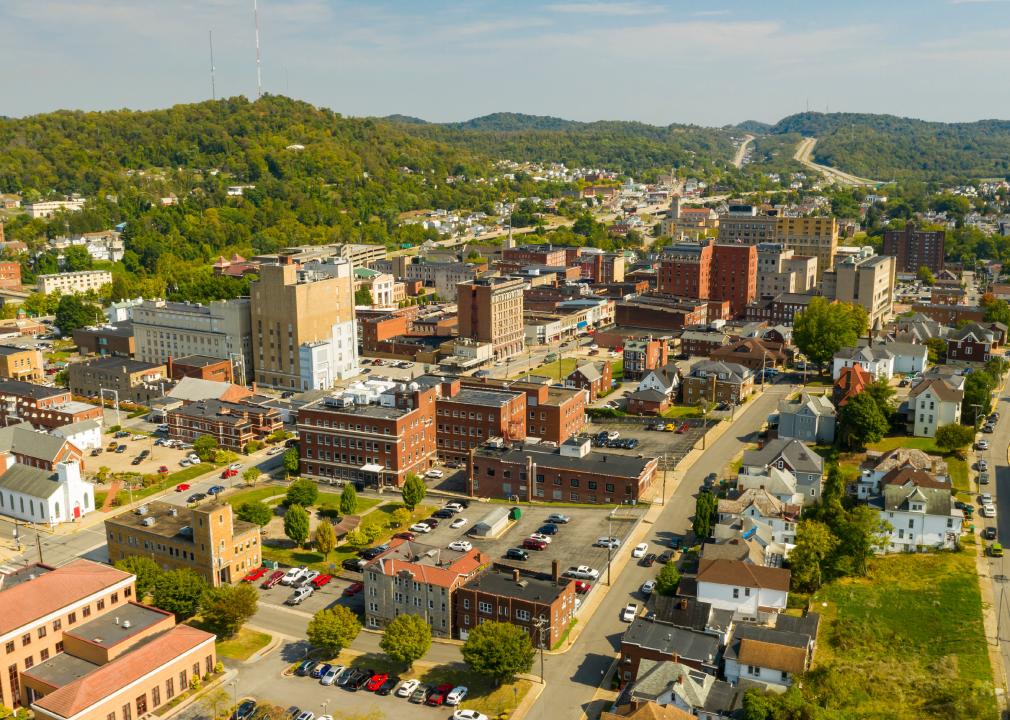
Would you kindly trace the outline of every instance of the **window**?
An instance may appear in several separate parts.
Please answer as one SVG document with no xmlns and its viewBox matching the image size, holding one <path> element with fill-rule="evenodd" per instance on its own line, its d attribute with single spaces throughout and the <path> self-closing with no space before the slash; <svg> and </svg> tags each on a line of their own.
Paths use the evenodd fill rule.
<svg viewBox="0 0 1010 720">
<path fill-rule="evenodd" d="M 62 623 L 61 619 L 55 619 L 52 624 L 52 628 L 54 632 L 60 630 L 62 625 Z"/>
<path fill-rule="evenodd" d="M 205 658 L 205 669 L 206 667 L 205 674 L 210 675 L 213 669 L 212 656 L 208 655 Z"/>
<path fill-rule="evenodd" d="M 25 658 L 24 663 L 26 671 L 27 670 L 34 666 L 34 660 L 32 655 L 30 655 Z"/>
<path fill-rule="evenodd" d="M 85 618 L 90 617 L 91 613 L 91 609 L 90 605 L 89 605 L 82 607 L 82 616 Z"/>
<path fill-rule="evenodd" d="M 760 674 L 760 669 L 755 666 L 752 665 L 748 666 L 748 674 L 755 676 L 761 675 Z"/>
<path fill-rule="evenodd" d="M 97 602 L 97 610 L 101 611 L 105 608 L 105 603 L 104 599 L 99 599 Z"/>
<path fill-rule="evenodd" d="M 76 623 L 77 619 L 76 612 L 72 612 L 68 614 L 68 625 L 71 625 Z"/>
<path fill-rule="evenodd" d="M 528 621 L 530 619 L 530 615 L 529 610 L 517 609 L 515 615 L 518 620 L 524 621 Z"/>
<path fill-rule="evenodd" d="M 136 698 L 136 702 L 137 714 L 138 718 L 143 716 L 147 711 L 147 697 L 145 692 Z"/>
<path fill-rule="evenodd" d="M 37 634 L 39 639 L 46 637 L 47 631 L 46 626 L 42 625 L 37 628 Z"/>
<path fill-rule="evenodd" d="M 733 591 L 733 596 L 734 600 L 739 598 L 739 588 L 734 588 Z"/>
<path fill-rule="evenodd" d="M 187 671 L 183 670 L 179 672 L 179 679 L 180 691 L 184 692 L 188 686 Z"/>
<path fill-rule="evenodd" d="M 44 662 L 49 659 L 50 653 L 49 649 L 45 648 L 40 651 L 40 662 Z"/>
<path fill-rule="evenodd" d="M 131 720 L 132 716 L 132 710 L 130 704 L 124 704 L 122 707 L 122 716 L 123 720 Z"/>
<path fill-rule="evenodd" d="M 30 633 L 27 633 L 22 636 L 21 640 L 22 644 L 23 647 L 29 645 L 31 642 L 31 637 Z"/>
<path fill-rule="evenodd" d="M 470 601 L 468 598 L 464 598 L 463 602 L 463 606 L 466 610 L 470 609 Z"/>
<path fill-rule="evenodd" d="M 166 695 L 166 699 L 172 699 L 174 696 L 174 678 L 168 678 L 165 683 Z"/>
<path fill-rule="evenodd" d="M 479 601 L 478 606 L 479 612 L 487 614 L 491 614 L 493 612 L 492 603 L 484 601 Z"/>
<path fill-rule="evenodd" d="M 107 713 L 106 720 L 116 720 L 116 716 L 115 712 Z"/>
<path fill-rule="evenodd" d="M 56 643 L 55 650 L 57 653 L 61 653 L 64 649 L 64 645 L 63 641 L 60 641 Z"/>
<path fill-rule="evenodd" d="M 152 708 L 157 708 L 160 704 L 160 687 L 156 685 L 151 690 L 151 702 Z"/>
<path fill-rule="evenodd" d="M 11 688 L 12 698 L 12 707 L 16 708 L 21 705 L 20 698 L 20 691 L 18 665 L 13 664 L 8 667 L 9 679 L 9 683 Z"/>
<path fill-rule="evenodd" d="M 15 648 L 15 643 L 12 641 L 8 641 L 5 646 L 7 654 L 14 652 Z"/>
</svg>

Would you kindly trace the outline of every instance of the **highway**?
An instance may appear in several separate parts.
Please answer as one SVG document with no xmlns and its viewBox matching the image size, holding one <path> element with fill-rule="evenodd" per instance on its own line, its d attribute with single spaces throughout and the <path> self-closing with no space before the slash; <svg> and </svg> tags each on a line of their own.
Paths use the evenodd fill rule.
<svg viewBox="0 0 1010 720">
<path fill-rule="evenodd" d="M 812 158 L 813 149 L 817 142 L 817 138 L 803 138 L 798 144 L 794 155 L 794 159 L 807 167 L 824 175 L 829 182 L 850 186 L 879 185 L 881 181 L 866 179 L 845 172 L 832 167 L 815 163 Z"/>
<path fill-rule="evenodd" d="M 745 159 L 747 150 L 754 139 L 753 135 L 749 134 L 745 136 L 743 141 L 738 148 L 735 156 L 733 160 L 733 164 L 737 169 L 741 168 Z"/>
</svg>

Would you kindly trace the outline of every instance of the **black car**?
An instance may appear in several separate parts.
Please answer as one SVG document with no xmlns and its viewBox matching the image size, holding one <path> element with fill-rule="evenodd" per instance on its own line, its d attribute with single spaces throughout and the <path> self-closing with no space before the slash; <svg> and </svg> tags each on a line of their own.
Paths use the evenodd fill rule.
<svg viewBox="0 0 1010 720">
<path fill-rule="evenodd" d="M 625 441 L 625 447 L 628 449 L 635 449 L 640 444 L 638 439 L 634 438 L 630 438 Z"/>
<path fill-rule="evenodd" d="M 454 500 L 455 503 L 465 509 L 469 508 L 470 503 L 469 500 L 463 499 Z"/>
<path fill-rule="evenodd" d="M 364 687 L 375 673 L 374 670 L 369 669 L 361 671 L 360 675 L 347 683 L 346 688 L 352 691 L 357 691 Z"/>
<path fill-rule="evenodd" d="M 657 558 L 656 553 L 648 553 L 641 559 L 640 564 L 645 567 L 652 567 L 655 562 Z"/>
<path fill-rule="evenodd" d="M 257 706 L 257 702 L 251 699 L 246 699 L 237 707 L 231 717 L 232 720 L 247 720 L 252 717 L 256 710 Z"/>
<path fill-rule="evenodd" d="M 978 476 L 978 484 L 985 485 L 989 483 L 990 479 L 988 472 L 981 472 Z"/>
<path fill-rule="evenodd" d="M 662 564 L 667 564 L 671 560 L 673 556 L 673 552 L 669 550 L 666 550 L 657 557 L 657 561 Z"/>
<path fill-rule="evenodd" d="M 367 561 L 371 560 L 388 550 L 388 544 L 384 544 L 366 549 L 359 553 L 361 558 Z"/>
<path fill-rule="evenodd" d="M 308 676 L 318 663 L 314 660 L 304 660 L 295 671 L 295 674 L 299 676 Z"/>
<path fill-rule="evenodd" d="M 140 464 L 143 460 L 143 458 L 138 456 L 139 457 L 135 457 L 131 462 L 132 463 L 130 464 L 135 466 Z"/>
<path fill-rule="evenodd" d="M 558 526 L 552 523 L 548 523 L 539 527 L 537 531 L 538 533 L 552 536 L 557 534 L 559 530 Z"/>
<path fill-rule="evenodd" d="M 118 454 L 125 453 L 127 449 L 127 446 L 121 444 L 116 448 L 115 452 Z"/>
<path fill-rule="evenodd" d="M 207 497 L 206 493 L 198 492 L 191 495 L 187 499 L 187 503 L 195 503 L 201 501 Z"/>
<path fill-rule="evenodd" d="M 399 684 L 400 680 L 399 676 L 389 676 L 376 690 L 376 695 L 389 695 L 395 687 Z"/>
<path fill-rule="evenodd" d="M 447 519 L 452 518 L 456 513 L 451 509 L 443 508 L 436 511 L 431 516 L 435 518 Z"/>
<path fill-rule="evenodd" d="M 982 533 L 983 538 L 987 540 L 995 540 L 997 537 L 997 531 L 995 527 L 986 527 Z"/>
<path fill-rule="evenodd" d="M 965 510 L 968 506 L 967 504 L 961 501 L 954 501 L 954 507 L 957 509 L 961 510 Z"/>
<path fill-rule="evenodd" d="M 355 572 L 360 572 L 363 568 L 366 561 L 359 558 L 348 558 L 342 562 L 343 569 Z"/>
<path fill-rule="evenodd" d="M 519 548 L 509 548 L 505 554 L 505 558 L 515 560 L 524 561 L 528 560 L 529 556 L 528 552 Z"/>
<path fill-rule="evenodd" d="M 143 450 L 139 453 L 139 457 L 144 458 L 148 457 L 150 455 L 150 451 L 146 449 L 144 450 Z"/>
<path fill-rule="evenodd" d="M 428 525 L 431 529 L 438 527 L 439 522 L 436 518 L 432 517 L 427 519 L 420 521 L 419 525 L 420 524 Z"/>
</svg>

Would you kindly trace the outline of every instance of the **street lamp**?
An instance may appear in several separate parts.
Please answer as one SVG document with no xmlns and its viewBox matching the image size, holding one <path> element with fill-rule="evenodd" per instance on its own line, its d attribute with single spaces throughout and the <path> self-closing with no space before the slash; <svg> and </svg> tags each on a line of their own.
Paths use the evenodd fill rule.
<svg viewBox="0 0 1010 720">
<path fill-rule="evenodd" d="M 323 712 L 324 713 L 322 713 L 325 717 L 327 709 L 329 701 L 328 699 L 322 702 L 321 705 Z"/>
<path fill-rule="evenodd" d="M 229 683 L 233 690 L 233 695 L 234 707 L 238 709 L 237 692 L 237 686 L 238 682 L 237 678 Z"/>
</svg>

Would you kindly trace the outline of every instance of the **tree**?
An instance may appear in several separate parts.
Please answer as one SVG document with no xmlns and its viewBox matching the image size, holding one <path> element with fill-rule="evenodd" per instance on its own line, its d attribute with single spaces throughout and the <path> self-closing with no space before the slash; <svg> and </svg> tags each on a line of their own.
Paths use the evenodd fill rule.
<svg viewBox="0 0 1010 720">
<path fill-rule="evenodd" d="M 413 511 L 415 507 L 421 503 L 426 495 L 427 489 L 421 477 L 414 473 L 407 473 L 404 485 L 401 492 L 404 504 L 408 510 Z"/>
<path fill-rule="evenodd" d="M 522 627 L 508 623 L 489 621 L 480 624 L 471 629 L 462 649 L 462 658 L 473 671 L 490 679 L 499 684 L 512 680 L 517 674 L 528 672 L 534 660 L 535 652 L 530 636 Z"/>
<path fill-rule="evenodd" d="M 957 423 L 953 423 L 937 428 L 934 439 L 936 446 L 945 452 L 951 453 L 959 451 L 974 441 L 975 431 L 975 427 L 963 425 Z"/>
<path fill-rule="evenodd" d="M 992 394 L 996 385 L 991 376 L 985 372 L 973 372 L 965 378 L 964 391 L 964 397 L 962 403 L 962 418 L 977 424 L 978 419 L 988 415 L 991 410 Z"/>
<path fill-rule="evenodd" d="M 309 536 L 310 523 L 308 514 L 304 508 L 296 503 L 288 506 L 284 516 L 284 529 L 285 535 L 293 541 L 298 546 L 303 546 Z"/>
<path fill-rule="evenodd" d="M 211 461 L 219 447 L 217 439 L 213 436 L 204 434 L 197 437 L 193 443 L 193 451 L 202 461 Z"/>
<path fill-rule="evenodd" d="M 64 260 L 63 270 L 66 272 L 73 272 L 89 270 L 93 268 L 94 260 L 87 248 L 82 245 L 73 245 L 63 250 Z"/>
<path fill-rule="evenodd" d="M 391 514 L 391 526 L 397 528 L 402 528 L 410 522 L 412 518 L 411 512 L 405 508 L 398 508 Z"/>
<path fill-rule="evenodd" d="M 808 592 L 816 591 L 822 584 L 824 577 L 824 562 L 832 554 L 839 542 L 827 525 L 815 520 L 802 520 L 797 527 L 796 545 L 789 555 L 789 564 L 793 589 Z"/>
<path fill-rule="evenodd" d="M 317 526 L 314 536 L 315 547 L 323 554 L 324 559 L 328 558 L 329 553 L 335 549 L 336 543 L 336 537 L 334 527 L 329 521 L 323 520 Z"/>
<path fill-rule="evenodd" d="M 936 281 L 935 276 L 927 266 L 923 265 L 918 268 L 917 275 L 918 280 L 925 285 L 930 286 L 934 285 Z"/>
<path fill-rule="evenodd" d="M 219 686 L 210 689 L 201 696 L 200 701 L 200 705 L 206 709 L 208 717 L 212 720 L 222 717 L 228 712 L 231 707 L 233 700 L 233 694 L 229 692 L 227 688 L 223 686 Z"/>
<path fill-rule="evenodd" d="M 244 470 L 242 476 L 246 485 L 251 486 L 255 484 L 261 476 L 261 472 L 257 466 L 253 465 Z"/>
<path fill-rule="evenodd" d="M 384 634 L 380 642 L 380 647 L 390 658 L 404 665 L 405 669 L 409 669 L 415 661 L 424 656 L 431 646 L 431 627 L 420 615 L 405 613 L 395 618 L 385 626 Z"/>
<path fill-rule="evenodd" d="M 840 541 L 838 548 L 839 553 L 842 557 L 838 570 L 843 574 L 865 574 L 868 560 L 880 549 L 887 547 L 887 538 L 893 528 L 890 524 L 882 519 L 877 511 L 865 505 L 858 505 L 849 512 L 846 521 L 835 531 Z"/>
<path fill-rule="evenodd" d="M 894 389 L 885 378 L 878 378 L 865 387 L 863 391 L 867 393 L 873 398 L 884 417 L 890 418 L 894 411 L 894 400 L 896 393 Z"/>
<path fill-rule="evenodd" d="M 947 349 L 947 341 L 943 338 L 937 337 L 933 337 L 926 340 L 926 345 L 928 353 L 928 361 L 930 365 L 942 364 L 945 361 Z"/>
<path fill-rule="evenodd" d="M 314 615 L 307 628 L 307 637 L 312 645 L 321 649 L 331 656 L 335 656 L 355 639 L 361 630 L 361 625 L 355 613 L 346 607 L 339 605 L 335 605 L 331 608 L 321 610 Z"/>
<path fill-rule="evenodd" d="M 254 500 L 243 502 L 239 507 L 237 511 L 238 517 L 245 521 L 253 523 L 262 527 L 268 524 L 273 517 L 273 512 L 271 508 L 262 501 Z"/>
<path fill-rule="evenodd" d="M 887 432 L 890 427 L 889 419 L 882 413 L 878 404 L 872 395 L 864 391 L 852 397 L 838 412 L 838 427 L 837 438 L 840 445 L 847 448 L 863 448 L 866 444 L 879 441 Z"/>
<path fill-rule="evenodd" d="M 70 337 L 74 330 L 99 322 L 103 316 L 101 309 L 93 303 L 87 302 L 77 295 L 65 295 L 60 298 L 55 313 L 55 324 L 63 337 Z"/>
<path fill-rule="evenodd" d="M 145 556 L 130 556 L 114 562 L 114 566 L 118 569 L 136 575 L 136 589 L 138 602 L 146 597 L 153 594 L 158 579 L 163 571 L 153 559 Z"/>
<path fill-rule="evenodd" d="M 806 309 L 796 314 L 793 327 L 793 341 L 808 359 L 822 366 L 831 361 L 835 353 L 843 347 L 856 345 L 858 338 L 865 333 L 867 326 L 867 315 L 865 309 L 858 305 L 834 302 L 820 296 L 814 297 Z"/>
<path fill-rule="evenodd" d="M 208 629 L 222 638 L 228 638 L 234 636 L 243 624 L 249 620 L 257 611 L 258 591 L 251 583 L 240 583 L 233 585 L 223 584 L 218 587 L 208 588 L 201 599 L 200 610 L 203 622 Z"/>
<path fill-rule="evenodd" d="M 1010 326 L 1010 303 L 1002 299 L 998 300 L 994 299 L 992 301 L 984 304 L 985 313 L 983 318 L 987 322 L 999 322 Z"/>
<path fill-rule="evenodd" d="M 680 573 L 677 569 L 675 563 L 671 561 L 664 565 L 656 577 L 656 582 L 655 591 L 664 596 L 673 596 L 676 592 L 681 577 Z"/>
<path fill-rule="evenodd" d="M 699 493 L 696 502 L 696 509 L 692 524 L 693 531 L 696 537 L 700 540 L 704 540 L 710 535 L 713 521 L 716 512 L 717 502 L 715 496 L 707 489 Z"/>
<path fill-rule="evenodd" d="M 358 503 L 357 495 L 353 485 L 348 483 L 343 486 L 340 501 L 340 511 L 342 515 L 352 515 L 357 511 Z"/>
<path fill-rule="evenodd" d="M 317 484 L 311 480 L 302 478 L 294 481 L 289 487 L 286 494 L 285 503 L 289 505 L 294 504 L 306 507 L 312 506 L 317 501 L 319 492 Z"/>
<path fill-rule="evenodd" d="M 283 467 L 287 476 L 288 475 L 297 474 L 300 468 L 300 460 L 298 450 L 295 448 L 288 448 L 283 455 Z"/>
<path fill-rule="evenodd" d="M 373 304 L 373 300 L 371 292 L 369 288 L 363 286 L 354 292 L 354 301 L 355 305 L 362 306 L 370 306 Z"/>
<path fill-rule="evenodd" d="M 207 588 L 207 582 L 191 569 L 180 569 L 165 571 L 156 581 L 153 594 L 154 605 L 159 608 L 174 613 L 181 619 L 186 619 L 195 615 L 199 608 L 202 597 Z"/>
<path fill-rule="evenodd" d="M 362 547 L 366 545 L 370 542 L 367 535 L 365 534 L 364 529 L 359 527 L 352 530 L 347 533 L 344 538 L 347 543 L 353 547 Z"/>
</svg>

